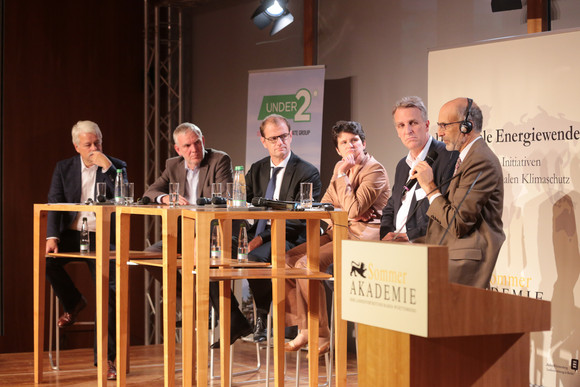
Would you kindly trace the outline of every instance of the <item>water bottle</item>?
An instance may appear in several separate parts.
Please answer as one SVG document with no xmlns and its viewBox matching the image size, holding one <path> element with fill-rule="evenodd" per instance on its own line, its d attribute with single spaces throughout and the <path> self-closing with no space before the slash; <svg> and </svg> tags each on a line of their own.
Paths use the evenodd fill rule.
<svg viewBox="0 0 580 387">
<path fill-rule="evenodd" d="M 234 179 L 233 196 L 233 207 L 246 207 L 247 205 L 246 198 L 247 200 L 246 191 L 246 186 L 244 170 L 244 166 L 236 166 L 235 169 Z"/>
<path fill-rule="evenodd" d="M 210 257 L 216 259 L 222 258 L 221 257 L 221 247 L 220 232 L 219 223 L 215 222 L 212 222 L 211 230 L 210 253 Z"/>
<path fill-rule="evenodd" d="M 80 252 L 83 253 L 88 253 L 89 251 L 90 240 L 88 226 L 87 219 L 88 218 L 84 217 L 82 219 L 82 223 L 80 235 Z"/>
<path fill-rule="evenodd" d="M 238 245 L 237 260 L 243 262 L 247 262 L 248 258 L 248 239 L 246 227 L 245 223 L 242 223 L 239 232 Z"/>
<path fill-rule="evenodd" d="M 122 169 L 117 169 L 117 174 L 115 180 L 114 196 L 114 200 L 115 204 L 120 205 L 124 204 L 123 187 L 123 182 L 124 184 Z"/>
</svg>

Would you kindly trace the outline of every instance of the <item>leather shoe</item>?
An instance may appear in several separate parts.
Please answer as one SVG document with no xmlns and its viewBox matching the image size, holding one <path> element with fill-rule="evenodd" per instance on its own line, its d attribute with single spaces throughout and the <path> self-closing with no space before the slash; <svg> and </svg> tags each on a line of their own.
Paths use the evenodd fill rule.
<svg viewBox="0 0 580 387">
<path fill-rule="evenodd" d="M 86 307 L 87 303 L 86 299 L 81 294 L 81 298 L 70 313 L 66 312 L 61 315 L 58 321 L 59 328 L 64 328 L 70 326 L 74 324 L 79 313 Z"/>
<path fill-rule="evenodd" d="M 113 361 L 109 360 L 108 360 L 107 364 L 108 364 L 107 376 L 107 380 L 116 380 L 117 374 L 115 365 Z"/>
<path fill-rule="evenodd" d="M 267 339 L 267 321 L 268 315 L 266 314 L 258 314 L 255 325 L 254 330 L 253 340 L 257 343 L 266 341 Z"/>
<path fill-rule="evenodd" d="M 230 335 L 230 345 L 233 345 L 239 338 L 244 337 L 252 333 L 252 328 L 248 322 L 246 320 L 244 328 Z M 212 349 L 219 349 L 220 347 L 220 340 L 218 340 L 209 347 Z"/>
</svg>

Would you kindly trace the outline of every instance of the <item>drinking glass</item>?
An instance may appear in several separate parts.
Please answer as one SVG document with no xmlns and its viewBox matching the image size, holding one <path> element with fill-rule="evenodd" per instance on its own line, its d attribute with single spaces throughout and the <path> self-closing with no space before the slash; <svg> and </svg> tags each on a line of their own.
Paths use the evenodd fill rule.
<svg viewBox="0 0 580 387">
<path fill-rule="evenodd" d="M 130 182 L 128 183 L 124 183 L 123 186 L 123 196 L 125 201 L 125 205 L 131 205 L 134 201 L 134 183 Z"/>
<path fill-rule="evenodd" d="M 96 185 L 97 192 L 97 196 L 96 198 L 98 202 L 105 202 L 106 200 L 106 183 L 104 182 L 97 182 Z"/>
<path fill-rule="evenodd" d="M 228 208 L 233 207 L 233 197 L 234 187 L 234 183 L 226 183 L 226 194 L 227 206 Z"/>
<path fill-rule="evenodd" d="M 177 206 L 179 202 L 179 183 L 169 183 L 169 198 L 170 206 L 173 207 Z"/>
<path fill-rule="evenodd" d="M 300 186 L 300 196 L 301 200 L 300 203 L 301 207 L 305 209 L 309 209 L 312 208 L 312 183 L 310 182 L 303 182 Z"/>
<path fill-rule="evenodd" d="M 212 183 L 211 188 L 211 190 L 212 198 L 217 197 L 222 197 L 222 183 Z"/>
</svg>

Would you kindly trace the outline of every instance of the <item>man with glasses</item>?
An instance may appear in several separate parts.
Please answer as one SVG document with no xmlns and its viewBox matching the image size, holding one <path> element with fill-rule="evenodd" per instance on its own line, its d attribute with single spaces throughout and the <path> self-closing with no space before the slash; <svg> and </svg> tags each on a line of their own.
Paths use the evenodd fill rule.
<svg viewBox="0 0 580 387">
<path fill-rule="evenodd" d="M 477 104 L 468 98 L 458 98 L 445 103 L 439 112 L 438 133 L 448 151 L 456 150 L 460 152 L 456 165 L 454 178 L 445 194 L 440 191 L 433 179 L 433 169 L 425 162 L 419 163 L 415 168 L 416 172 L 414 176 L 422 187 L 427 190 L 430 204 L 427 214 L 430 218 L 426 238 L 427 243 L 449 246 L 449 281 L 487 289 L 502 244 L 505 239 L 502 221 L 503 199 L 504 194 L 502 169 L 498 158 L 488 146 L 481 136 L 482 124 L 482 113 Z"/>
<path fill-rule="evenodd" d="M 443 193 L 448 184 L 445 182 L 452 176 L 454 166 L 458 156 L 458 152 L 450 152 L 445 149 L 445 144 L 434 139 L 429 133 L 429 122 L 425 106 L 420 98 L 415 96 L 401 98 L 395 105 L 392 112 L 393 119 L 398 136 L 403 144 L 409 151 L 408 155 L 400 160 L 396 168 L 395 180 L 392 194 L 382 212 L 380 232 L 381 239 L 388 241 L 419 242 L 423 241 L 427 230 L 428 220 L 426 213 L 430 203 L 426 198 L 427 193 L 421 185 L 415 184 L 409 190 L 405 187 L 416 164 L 424 160 L 428 154 L 434 159 L 432 166 L 434 173 L 434 180 L 437 185 L 443 185 L 440 189 Z"/>
<path fill-rule="evenodd" d="M 292 135 L 289 122 L 283 117 L 279 115 L 270 115 L 263 120 L 260 127 L 261 143 L 268 152 L 268 156 L 252 164 L 246 176 L 246 187 L 247 201 L 251 202 L 254 197 L 268 197 L 268 185 L 273 189 L 272 200 L 291 201 L 300 201 L 300 184 L 304 182 L 311 182 L 313 186 L 312 192 L 313 200 L 320 201 L 321 185 L 319 172 L 313 165 L 299 157 L 291 151 Z M 257 310 L 257 316 L 254 329 L 254 341 L 261 342 L 267 340 L 266 331 L 267 316 L 272 299 L 271 280 L 248 280 L 253 295 Z M 249 241 L 249 260 L 263 262 L 271 262 L 271 238 L 270 225 L 258 221 L 253 224 L 248 233 Z M 286 220 L 286 251 L 306 241 L 306 229 L 304 221 L 296 220 Z M 237 327 L 232 323 L 231 334 L 231 343 L 251 332 L 243 330 L 243 323 Z M 236 299 L 232 296 L 232 322 L 241 319 L 241 313 Z M 210 293 L 213 305 L 217 309 L 219 298 L 219 288 L 214 284 Z M 212 345 L 212 349 L 219 347 L 219 341 Z M 237 246 L 237 240 L 235 236 L 232 246 Z"/>
</svg>

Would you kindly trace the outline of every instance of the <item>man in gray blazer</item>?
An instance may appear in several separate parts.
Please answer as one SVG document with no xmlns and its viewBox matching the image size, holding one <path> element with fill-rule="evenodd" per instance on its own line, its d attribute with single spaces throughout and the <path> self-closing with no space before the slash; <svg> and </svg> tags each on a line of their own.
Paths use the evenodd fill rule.
<svg viewBox="0 0 580 387">
<path fill-rule="evenodd" d="M 503 200 L 504 193 L 502 169 L 497 157 L 481 137 L 482 115 L 480 108 L 470 98 L 458 98 L 448 102 L 441 108 L 438 119 L 438 133 L 448 150 L 458 150 L 460 153 L 455 173 L 458 177 L 451 181 L 447 193 L 443 194 L 436 188 L 431 167 L 424 161 L 415 167 L 417 180 L 428 192 L 434 190 L 429 196 L 430 206 L 427 214 L 430 218 L 426 239 L 427 243 L 449 246 L 449 281 L 487 289 L 501 246 L 505 239 L 502 220 Z"/>
<path fill-rule="evenodd" d="M 224 152 L 205 147 L 205 140 L 201 130 L 195 125 L 187 122 L 179 125 L 173 132 L 174 148 L 179 156 L 171 158 L 166 161 L 166 167 L 162 174 L 147 190 L 143 195 L 160 204 L 169 204 L 169 183 L 179 183 L 179 205 L 195 204 L 198 197 L 206 197 L 211 198 L 211 183 L 222 183 L 224 191 L 226 183 L 233 182 L 231 157 Z"/>
</svg>

